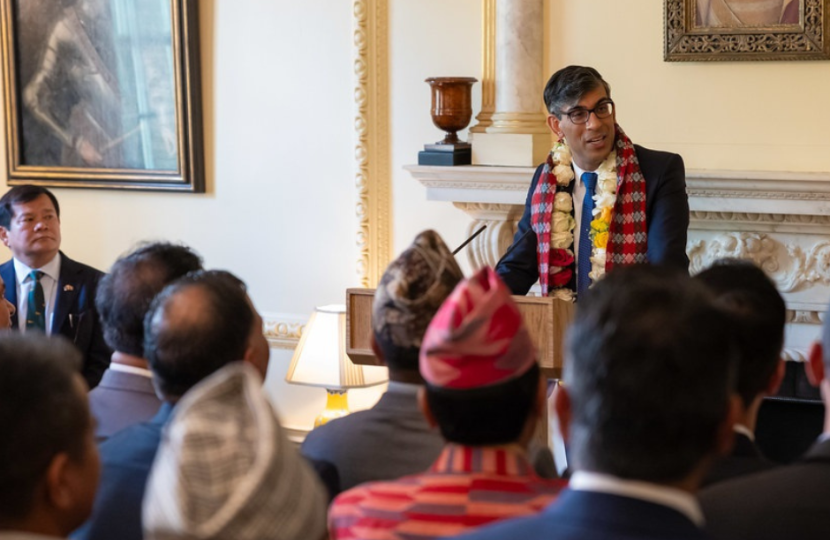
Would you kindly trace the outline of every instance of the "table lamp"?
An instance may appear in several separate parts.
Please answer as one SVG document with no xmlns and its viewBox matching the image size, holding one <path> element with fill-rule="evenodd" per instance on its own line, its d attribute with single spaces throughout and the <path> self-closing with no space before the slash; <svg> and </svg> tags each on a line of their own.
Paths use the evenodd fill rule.
<svg viewBox="0 0 830 540">
<path fill-rule="evenodd" d="M 294 352 L 285 380 L 290 383 L 321 387 L 327 390 L 327 401 L 326 408 L 315 420 L 315 428 L 333 419 L 349 414 L 347 392 L 348 388 L 362 388 L 382 384 L 388 380 L 388 369 L 381 366 L 371 366 L 355 365 L 346 354 L 346 342 L 345 305 L 327 305 L 316 308 L 309 321 L 303 329 L 299 343 Z"/>
</svg>

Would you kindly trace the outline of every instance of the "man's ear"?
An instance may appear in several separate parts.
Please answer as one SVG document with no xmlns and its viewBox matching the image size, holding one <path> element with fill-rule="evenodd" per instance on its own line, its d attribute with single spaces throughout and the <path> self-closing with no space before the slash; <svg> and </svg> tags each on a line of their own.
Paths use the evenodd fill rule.
<svg viewBox="0 0 830 540">
<path fill-rule="evenodd" d="M 812 345 L 808 354 L 808 360 L 804 365 L 805 369 L 805 373 L 811 385 L 818 388 L 821 382 L 825 377 L 823 358 L 824 357 L 823 346 L 820 342 L 814 342 Z"/>
<path fill-rule="evenodd" d="M 767 395 L 775 395 L 778 391 L 785 375 L 786 369 L 785 359 L 779 359 L 776 369 L 768 384 L 766 391 Z"/>
<path fill-rule="evenodd" d="M 563 440 L 568 443 L 570 435 L 569 433 L 572 416 L 571 399 L 565 387 L 560 382 L 554 389 L 551 398 L 553 405 L 553 411 L 557 418 Z"/>
<path fill-rule="evenodd" d="M 0 226 L 0 241 L 7 247 L 9 247 L 9 237 L 8 239 L 9 231 L 4 227 Z"/>
<path fill-rule="evenodd" d="M 428 425 L 431 427 L 437 427 L 437 422 L 429 405 L 428 400 L 426 394 L 426 389 L 423 387 L 419 388 L 417 396 L 419 408 L 422 413 L 427 421 Z"/>
<path fill-rule="evenodd" d="M 565 136 L 561 130 L 560 121 L 555 115 L 549 114 L 546 121 L 549 128 L 554 134 L 559 141 Z"/>
<path fill-rule="evenodd" d="M 55 509 L 64 510 L 71 508 L 74 502 L 73 495 L 68 476 L 69 457 L 67 453 L 60 453 L 54 456 L 47 469 L 45 477 L 45 495 L 50 506 Z"/>
</svg>

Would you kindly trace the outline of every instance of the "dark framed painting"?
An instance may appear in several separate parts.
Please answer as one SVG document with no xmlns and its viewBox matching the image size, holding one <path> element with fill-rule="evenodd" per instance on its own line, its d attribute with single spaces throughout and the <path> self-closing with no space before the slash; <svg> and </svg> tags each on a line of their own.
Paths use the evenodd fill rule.
<svg viewBox="0 0 830 540">
<path fill-rule="evenodd" d="M 830 60 L 830 41 L 827 34 L 830 23 L 830 0 L 664 0 L 665 31 L 664 36 L 664 61 L 732 61 L 755 60 Z"/>
<path fill-rule="evenodd" d="M 204 168 L 199 63 L 198 0 L 0 0 L 8 185 L 30 183 L 56 187 L 110 188 L 196 192 L 204 192 Z"/>
</svg>

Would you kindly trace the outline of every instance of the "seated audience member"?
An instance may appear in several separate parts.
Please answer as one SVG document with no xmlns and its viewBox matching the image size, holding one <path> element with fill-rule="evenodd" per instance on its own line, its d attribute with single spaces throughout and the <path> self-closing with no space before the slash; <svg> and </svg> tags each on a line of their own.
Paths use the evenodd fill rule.
<svg viewBox="0 0 830 540">
<path fill-rule="evenodd" d="M 731 389 L 737 350 L 727 320 L 703 286 L 677 270 L 643 265 L 619 268 L 592 287 L 581 302 L 567 338 L 563 385 L 554 395 L 554 409 L 570 447 L 573 472 L 568 489 L 540 515 L 498 524 L 464 536 L 470 540 L 515 539 L 527 540 L 596 539 L 707 539 L 701 528 L 704 519 L 694 494 L 716 455 L 726 453 L 732 441 L 732 422 L 738 406 Z"/>
<path fill-rule="evenodd" d="M 86 396 L 86 385 L 79 372 L 83 356 L 64 338 L 50 340 L 40 334 L 14 335 L 8 333 L 0 337 L 0 479 L 0 538 L 12 540 L 63 538 L 86 519 L 91 511 L 100 470 L 99 459 L 93 436 L 93 427 Z"/>
<path fill-rule="evenodd" d="M 333 420 L 309 433 L 302 445 L 301 452 L 307 457 L 332 462 L 340 474 L 341 488 L 346 490 L 368 481 L 389 480 L 426 470 L 437 458 L 444 444 L 439 432 L 428 424 L 418 407 L 417 392 L 424 384 L 418 369 L 418 356 L 423 336 L 432 317 L 463 276 L 454 258 L 438 234 L 433 231 L 425 231 L 418 235 L 411 246 L 388 266 L 375 292 L 372 316 L 373 338 L 372 345 L 375 353 L 389 368 L 389 387 L 375 406 L 368 410 L 355 412 L 345 417 Z"/>
<path fill-rule="evenodd" d="M 729 455 L 718 461 L 704 481 L 705 485 L 772 468 L 774 464 L 763 456 L 753 440 L 757 417 L 763 398 L 776 393 L 784 375 L 784 362 L 781 356 L 784 340 L 784 330 L 786 322 L 786 307 L 784 301 L 773 283 L 761 269 L 751 262 L 733 259 L 721 261 L 694 277 L 705 284 L 716 296 L 716 302 L 733 316 L 734 326 L 739 348 L 739 357 L 736 389 L 741 405 L 740 415 L 734 427 L 735 435 L 735 445 Z"/>
<path fill-rule="evenodd" d="M 89 395 L 91 409 L 97 421 L 96 439 L 101 442 L 127 426 L 150 420 L 158 411 L 162 402 L 157 396 L 152 383 L 152 374 L 143 353 L 144 328 L 143 321 L 152 300 L 166 285 L 188 273 L 202 269 L 201 258 L 187 247 L 166 243 L 154 243 L 142 246 L 116 261 L 108 274 L 101 279 L 96 295 L 96 306 L 101 318 L 105 342 L 114 350 L 110 365 L 99 384 Z"/>
<path fill-rule="evenodd" d="M 146 540 L 190 539 L 213 540 L 258 540 L 269 539 L 292 540 L 319 540 L 326 536 L 325 517 L 327 503 L 323 490 L 315 475 L 285 436 L 270 404 L 261 391 L 262 380 L 255 370 L 242 362 L 236 362 L 222 369 L 189 391 L 177 406 L 173 418 L 165 432 L 147 486 L 143 517 Z"/>
<path fill-rule="evenodd" d="M 0 331 L 12 328 L 12 317 L 15 312 L 15 306 L 4 297 L 5 293 L 5 285 L 3 279 L 0 277 Z"/>
<path fill-rule="evenodd" d="M 54 194 L 44 187 L 32 185 L 19 185 L 9 190 L 0 199 L 0 240 L 11 251 L 13 258 L 0 265 L 0 277 L 6 282 L 5 298 L 16 307 L 16 313 L 12 318 L 12 326 L 21 332 L 38 331 L 51 335 L 61 335 L 70 340 L 82 353 L 84 360 L 80 370 L 90 389 L 96 387 L 109 363 L 112 352 L 105 343 L 94 303 L 97 284 L 103 275 L 100 271 L 71 259 L 60 251 L 61 241 L 60 205 Z"/>
<path fill-rule="evenodd" d="M 205 271 L 189 274 L 167 286 L 153 301 L 144 321 L 144 353 L 151 366 L 155 383 L 163 399 L 163 404 L 155 417 L 148 422 L 131 426 L 114 435 L 100 446 L 103 467 L 100 486 L 91 518 L 74 537 L 92 540 L 138 540 L 142 539 L 141 506 L 147 478 L 160 441 L 162 430 L 172 415 L 174 405 L 192 387 L 225 365 L 241 360 L 250 363 L 264 380 L 269 358 L 269 348 L 262 332 L 262 322 L 246 293 L 244 284 L 230 273 L 219 271 Z"/>
<path fill-rule="evenodd" d="M 334 500 L 329 513 L 329 531 L 332 539 L 427 539 L 451 536 L 494 521 L 537 513 L 553 500 L 565 484 L 564 480 L 543 480 L 535 474 L 527 456 L 527 447 L 545 403 L 545 384 L 541 379 L 535 351 L 520 314 L 507 289 L 492 269 L 486 267 L 470 279 L 459 284 L 435 315 L 426 332 L 420 351 L 420 369 L 426 387 L 419 391 L 419 401 L 428 422 L 438 425 L 446 442 L 444 449 L 428 471 L 392 481 L 368 483 L 343 493 Z"/>
<path fill-rule="evenodd" d="M 830 415 L 826 415 L 823 434 L 800 460 L 791 465 L 715 485 L 701 492 L 701 502 L 706 518 L 707 528 L 716 538 L 726 540 L 766 540 L 770 539 L 825 540 L 830 536 L 830 436 Z M 813 345 L 805 368 L 811 383 L 820 388 L 826 410 L 830 405 L 830 318 L 825 318 L 821 342 Z"/>
</svg>

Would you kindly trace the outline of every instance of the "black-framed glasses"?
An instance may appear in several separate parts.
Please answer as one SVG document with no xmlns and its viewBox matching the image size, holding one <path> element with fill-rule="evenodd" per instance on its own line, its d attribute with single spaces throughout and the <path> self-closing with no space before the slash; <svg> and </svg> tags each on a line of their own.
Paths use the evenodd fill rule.
<svg viewBox="0 0 830 540">
<path fill-rule="evenodd" d="M 592 109 L 588 109 L 584 107 L 575 107 L 566 112 L 564 110 L 561 114 L 568 116 L 569 120 L 574 124 L 584 124 L 588 122 L 591 113 L 594 113 L 598 119 L 602 119 L 610 117 L 614 111 L 614 103 L 609 98 L 608 100 L 602 101 Z"/>
</svg>

